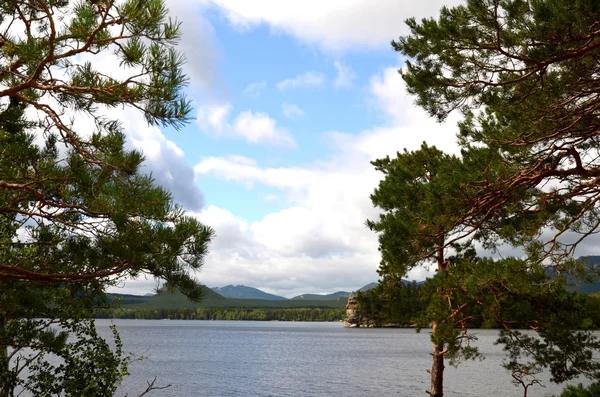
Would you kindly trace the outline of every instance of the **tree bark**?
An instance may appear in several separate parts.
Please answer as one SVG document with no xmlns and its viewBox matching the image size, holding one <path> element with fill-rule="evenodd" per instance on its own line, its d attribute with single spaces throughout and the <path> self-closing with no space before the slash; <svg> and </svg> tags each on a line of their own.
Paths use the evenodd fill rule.
<svg viewBox="0 0 600 397">
<path fill-rule="evenodd" d="M 443 397 L 443 388 L 444 360 L 444 346 L 434 342 L 433 344 L 432 359 L 432 366 L 429 372 L 431 376 L 431 385 L 428 394 L 432 397 Z M 438 247 L 436 253 L 436 259 L 438 267 L 438 273 L 443 273 L 446 269 L 446 263 L 444 259 L 443 242 Z M 438 324 L 438 321 L 432 321 L 432 339 L 435 340 L 435 336 Z"/>
<path fill-rule="evenodd" d="M 443 397 L 443 385 L 444 361 L 443 346 L 435 343 L 433 345 L 432 362 L 432 366 L 430 371 L 431 379 L 431 385 L 430 389 L 427 393 L 432 397 Z M 432 324 L 432 333 L 435 334 L 435 330 L 437 326 L 437 322 Z"/>
<path fill-rule="evenodd" d="M 12 393 L 11 378 L 9 370 L 8 348 L 8 344 L 6 340 L 6 320 L 0 313 L 0 397 L 9 397 Z"/>
</svg>

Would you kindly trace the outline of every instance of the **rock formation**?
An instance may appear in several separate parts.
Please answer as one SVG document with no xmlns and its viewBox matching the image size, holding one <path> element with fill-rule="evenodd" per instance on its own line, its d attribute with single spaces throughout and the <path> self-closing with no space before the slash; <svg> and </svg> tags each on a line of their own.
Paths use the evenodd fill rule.
<svg viewBox="0 0 600 397">
<path fill-rule="evenodd" d="M 363 318 L 359 313 L 359 307 L 360 305 L 357 299 L 357 292 L 352 292 L 348 298 L 348 302 L 346 306 L 346 317 L 344 321 L 344 327 L 371 327 L 373 326 L 368 318 Z"/>
</svg>

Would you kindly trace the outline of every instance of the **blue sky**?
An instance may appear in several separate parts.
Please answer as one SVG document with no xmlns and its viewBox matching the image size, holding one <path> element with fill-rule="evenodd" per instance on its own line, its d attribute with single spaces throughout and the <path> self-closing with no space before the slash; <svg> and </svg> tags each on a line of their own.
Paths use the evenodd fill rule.
<svg viewBox="0 0 600 397">
<path fill-rule="evenodd" d="M 445 2 L 441 1 L 385 0 L 372 1 L 344 0 L 313 1 L 235 0 L 167 0 L 172 15 L 182 21 L 182 38 L 178 48 L 187 56 L 186 72 L 190 78 L 188 93 L 194 104 L 194 120 L 180 131 L 142 126 L 138 115 L 128 110 L 123 117 L 130 145 L 145 152 L 147 171 L 173 192 L 175 198 L 187 211 L 215 229 L 216 236 L 199 279 L 209 286 L 244 284 L 289 297 L 304 293 L 322 293 L 356 289 L 377 279 L 378 260 L 377 237 L 364 226 L 365 219 L 377 216 L 377 210 L 370 205 L 369 195 L 380 180 L 369 161 L 407 149 L 415 149 L 425 140 L 445 150 L 456 152 L 454 120 L 440 126 L 413 105 L 414 98 L 407 95 L 397 70 L 403 66 L 403 59 L 390 47 L 390 41 L 408 32 L 402 21 L 410 16 L 435 16 Z M 121 292 L 144 293 L 154 286 L 153 279 L 127 282 Z M 421 279 L 427 274 L 424 268 L 410 273 L 411 278 Z"/>
</svg>

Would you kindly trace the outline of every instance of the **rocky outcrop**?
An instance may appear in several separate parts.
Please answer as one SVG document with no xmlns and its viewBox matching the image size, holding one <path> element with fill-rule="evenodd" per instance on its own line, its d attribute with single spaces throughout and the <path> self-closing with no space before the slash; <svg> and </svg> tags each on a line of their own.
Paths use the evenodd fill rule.
<svg viewBox="0 0 600 397">
<path fill-rule="evenodd" d="M 414 328 L 416 324 L 409 324 L 387 323 L 376 322 L 372 314 L 367 312 L 360 310 L 360 303 L 357 298 L 358 292 L 352 292 L 348 299 L 346 307 L 346 317 L 344 321 L 344 327 L 350 328 L 361 327 L 365 327 L 372 328 L 376 327 L 391 328 L 407 328 L 409 327 Z"/>
<path fill-rule="evenodd" d="M 374 327 L 370 320 L 360 315 L 359 307 L 360 305 L 357 299 L 357 292 L 352 292 L 348 299 L 346 307 L 346 317 L 344 321 L 344 327 L 350 328 L 357 327 Z"/>
<path fill-rule="evenodd" d="M 344 327 L 354 327 L 358 326 L 358 316 L 357 311 L 358 307 L 358 303 L 356 299 L 356 293 L 352 292 L 348 299 L 346 307 L 346 316 L 344 322 Z"/>
</svg>

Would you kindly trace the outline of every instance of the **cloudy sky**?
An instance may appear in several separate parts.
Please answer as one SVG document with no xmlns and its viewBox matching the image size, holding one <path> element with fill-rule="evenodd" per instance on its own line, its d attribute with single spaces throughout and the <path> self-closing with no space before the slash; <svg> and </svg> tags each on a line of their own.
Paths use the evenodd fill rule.
<svg viewBox="0 0 600 397">
<path fill-rule="evenodd" d="M 172 15 L 183 22 L 180 48 L 187 56 L 186 72 L 190 78 L 189 95 L 193 100 L 195 121 L 179 131 L 147 127 L 134 111 L 123 116 L 130 146 L 142 149 L 147 159 L 145 169 L 170 191 L 187 212 L 215 229 L 216 236 L 199 279 L 208 286 L 247 285 L 288 297 L 304 293 L 326 293 L 342 290 L 352 291 L 378 278 L 376 271 L 380 260 L 376 236 L 364 226 L 366 219 L 377 215 L 368 198 L 381 177 L 369 162 L 405 149 L 416 149 L 425 141 L 447 151 L 456 153 L 454 120 L 440 126 L 412 103 L 415 99 L 407 95 L 397 70 L 403 66 L 404 59 L 391 48 L 390 41 L 408 32 L 403 22 L 408 17 L 436 16 L 442 5 L 455 5 L 459 1 L 376 0 L 302 0 L 166 0 Z M 144 294 L 156 286 L 153 279 L 127 282 L 119 292 Z M 414 279 L 423 279 L 426 271 L 420 269 L 408 275 Z"/>
</svg>

